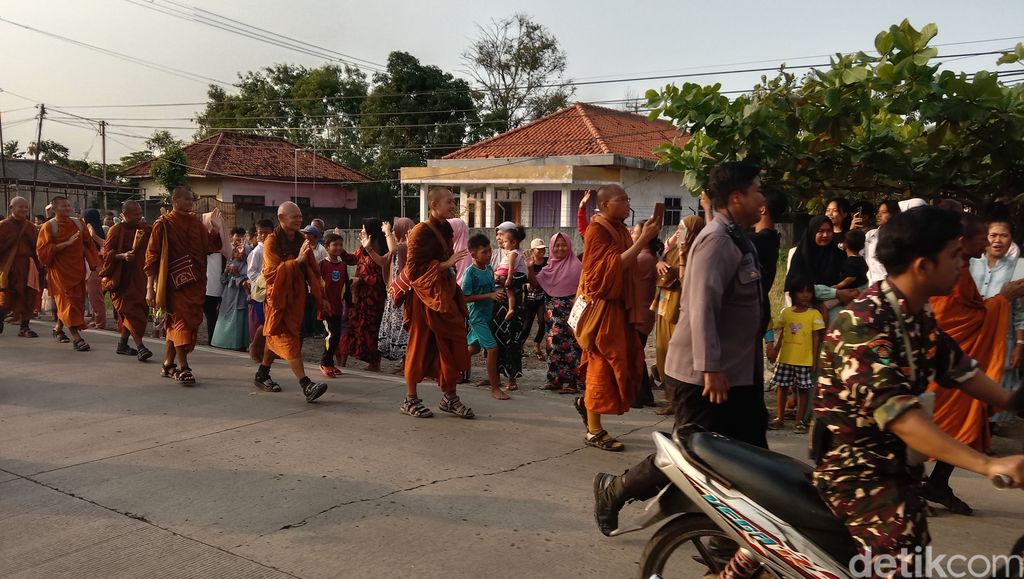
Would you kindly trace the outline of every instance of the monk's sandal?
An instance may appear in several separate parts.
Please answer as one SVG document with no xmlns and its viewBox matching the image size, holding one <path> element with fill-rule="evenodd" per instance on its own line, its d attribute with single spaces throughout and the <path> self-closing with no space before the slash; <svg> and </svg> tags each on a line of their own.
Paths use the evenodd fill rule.
<svg viewBox="0 0 1024 579">
<path fill-rule="evenodd" d="M 433 413 L 427 407 L 423 405 L 422 400 L 416 397 L 406 398 L 400 409 L 403 414 L 418 418 L 429 418 L 433 417 Z"/>
<path fill-rule="evenodd" d="M 444 412 L 450 413 L 465 419 L 472 419 L 476 416 L 470 408 L 461 403 L 461 401 L 457 395 L 450 398 L 446 395 L 443 395 L 439 404 L 439 409 Z"/>
<path fill-rule="evenodd" d="M 585 441 L 586 445 L 612 452 L 620 452 L 624 450 L 624 444 L 614 438 L 605 430 L 602 430 L 597 433 L 586 432 Z"/>
</svg>

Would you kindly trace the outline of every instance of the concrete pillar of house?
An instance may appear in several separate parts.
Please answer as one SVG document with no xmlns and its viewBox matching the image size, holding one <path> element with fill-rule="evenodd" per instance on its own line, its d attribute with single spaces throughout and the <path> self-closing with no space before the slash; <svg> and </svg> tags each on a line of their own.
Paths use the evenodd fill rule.
<svg viewBox="0 0 1024 579">
<path fill-rule="evenodd" d="M 420 187 L 420 197 L 419 201 L 420 213 L 420 221 L 426 221 L 428 218 L 429 207 L 428 202 L 428 195 L 429 185 L 424 183 Z"/>
<path fill-rule="evenodd" d="M 484 209 L 484 227 L 488 229 L 493 229 L 495 226 L 494 220 L 495 210 L 495 185 L 487 185 L 485 190 Z"/>
<path fill-rule="evenodd" d="M 560 207 L 560 227 L 572 227 L 573 225 L 572 221 L 575 217 L 575 213 L 571 205 L 572 195 L 571 186 L 567 185 L 564 185 L 561 190 Z"/>
<path fill-rule="evenodd" d="M 469 216 L 468 218 L 469 206 L 469 192 L 467 188 L 463 186 L 464 187 L 459 187 L 459 217 L 466 221 L 468 224 Z"/>
<path fill-rule="evenodd" d="M 524 187 L 522 194 L 520 208 L 520 225 L 527 227 L 532 227 L 533 217 L 533 206 L 532 202 L 533 198 L 533 190 L 529 187 Z"/>
<path fill-rule="evenodd" d="M 484 223 L 484 204 L 481 199 L 478 198 L 474 200 L 474 204 L 475 218 L 474 223 L 477 228 L 483 227 Z"/>
</svg>

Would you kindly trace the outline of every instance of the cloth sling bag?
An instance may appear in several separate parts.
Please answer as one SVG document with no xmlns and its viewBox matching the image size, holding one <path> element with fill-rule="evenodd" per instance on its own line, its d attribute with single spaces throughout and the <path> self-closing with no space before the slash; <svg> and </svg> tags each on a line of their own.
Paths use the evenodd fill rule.
<svg viewBox="0 0 1024 579">
<path fill-rule="evenodd" d="M 26 220 L 13 245 L 9 254 L 0 267 L 0 291 L 4 291 L 8 288 L 10 271 L 13 265 L 13 262 L 18 249 L 17 244 L 24 240 L 24 234 L 29 222 Z"/>
<path fill-rule="evenodd" d="M 573 332 L 580 347 L 584 350 L 588 349 L 593 343 L 601 316 L 604 309 L 602 300 L 589 295 L 586 288 L 586 277 L 585 269 L 581 273 L 580 280 L 577 291 L 577 295 L 569 314 L 567 322 Z M 598 215 L 592 222 L 600 225 L 605 228 L 614 239 L 619 239 L 619 234 L 615 228 L 602 217 Z M 629 249 L 619 247 L 623 251 Z"/>
<path fill-rule="evenodd" d="M 404 302 L 412 288 L 411 282 L 404 268 L 397 274 L 389 285 L 387 290 L 388 294 L 395 306 L 401 306 Z M 429 220 L 423 221 L 434 234 L 441 245 L 443 249 L 447 244 L 442 234 Z"/>
</svg>

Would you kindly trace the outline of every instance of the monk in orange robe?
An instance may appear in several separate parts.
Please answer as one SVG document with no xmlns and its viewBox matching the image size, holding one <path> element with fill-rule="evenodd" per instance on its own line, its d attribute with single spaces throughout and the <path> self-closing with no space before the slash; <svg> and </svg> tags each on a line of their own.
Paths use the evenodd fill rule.
<svg viewBox="0 0 1024 579">
<path fill-rule="evenodd" d="M 586 444 L 608 451 L 621 451 L 625 446 L 602 428 L 601 414 L 622 414 L 629 410 L 637 394 L 644 372 L 644 348 L 634 327 L 644 321 L 648 311 L 637 306 L 638 276 L 634 273 L 637 256 L 661 230 L 661 220 L 653 217 L 645 222 L 635 242 L 624 222 L 630 215 L 630 198 L 621 186 L 609 185 L 598 190 L 599 213 L 587 227 L 584 240 L 583 270 L 578 295 L 585 295 L 589 304 L 576 328 L 576 336 L 582 350 L 580 371 L 586 376 L 586 398 L 576 398 L 574 404 L 587 426 Z"/>
<path fill-rule="evenodd" d="M 151 228 L 142 222 L 142 208 L 137 202 L 128 200 L 122 205 L 122 222 L 112 226 L 108 232 L 101 253 L 104 263 L 99 272 L 102 287 L 108 288 L 118 319 L 117 324 L 120 337 L 116 350 L 118 354 L 136 356 L 139 361 L 148 360 L 153 354 L 142 342 L 148 323 L 148 305 L 146 301 L 147 279 L 143 265 Z M 132 349 L 128 344 L 129 336 L 134 340 L 136 347 Z"/>
<path fill-rule="evenodd" d="M 326 383 L 315 383 L 306 375 L 301 352 L 302 342 L 300 334 L 308 288 L 321 311 L 329 314 L 331 307 L 324 296 L 317 261 L 311 244 L 299 231 L 302 226 L 302 215 L 298 205 L 286 201 L 278 209 L 279 226 L 264 241 L 262 274 L 266 282 L 265 321 L 262 327 L 265 340 L 262 362 L 256 373 L 255 385 L 264 391 L 280 393 L 281 387 L 270 377 L 270 368 L 275 358 L 285 359 L 299 382 L 307 402 L 313 402 L 327 391 Z"/>
<path fill-rule="evenodd" d="M 147 278 L 147 302 L 151 307 L 162 308 L 166 311 L 165 323 L 167 344 L 161 372 L 161 376 L 173 378 L 185 386 L 195 386 L 196 378 L 186 359 L 196 344 L 198 329 L 204 318 L 207 255 L 219 251 L 222 245 L 220 209 L 213 210 L 210 226 L 206 227 L 193 210 L 196 197 L 188 187 L 177 187 L 171 192 L 172 210 L 155 221 L 147 248 L 144 267 Z"/>
<path fill-rule="evenodd" d="M 457 394 L 456 385 L 462 373 L 471 367 L 467 344 L 467 311 L 465 299 L 450 269 L 468 254 L 468 250 L 453 251 L 454 233 L 447 219 L 454 216 L 455 202 L 450 188 L 434 187 L 428 193 L 430 211 L 428 219 L 415 226 L 408 235 L 407 257 L 403 275 L 413 288 L 405 294 L 404 322 L 408 329 L 409 338 L 404 370 L 407 387 L 406 397 L 401 407 L 402 414 L 427 419 L 434 414 L 424 406 L 417 392 L 419 382 L 428 377 L 436 378 L 442 393 L 439 410 L 467 419 L 475 418 L 473 411 L 462 403 Z"/>
<path fill-rule="evenodd" d="M 81 336 L 80 329 L 85 328 L 84 309 L 86 286 L 86 263 L 94 270 L 100 266 L 100 260 L 96 246 L 83 221 L 71 216 L 72 210 L 70 202 L 64 197 L 58 196 L 51 199 L 55 217 L 43 225 L 37 238 L 37 253 L 42 264 L 47 267 L 48 288 L 56 303 L 58 320 L 71 332 L 73 348 L 77 351 L 88 351 L 90 347 Z M 54 337 L 63 342 L 67 340 L 62 330 L 54 329 Z"/>
<path fill-rule="evenodd" d="M 958 281 L 949 295 L 932 297 L 930 302 L 938 326 L 957 342 L 962 350 L 977 361 L 981 370 L 997 384 L 1001 382 L 1005 364 L 1007 334 L 1012 300 L 1024 296 L 1024 282 L 1012 282 L 1004 285 L 1002 293 L 989 299 L 983 299 L 969 270 L 965 263 Z M 928 389 L 935 394 L 933 419 L 936 424 L 954 438 L 980 452 L 988 451 L 992 440 L 989 426 L 990 406 L 959 389 L 943 388 L 933 383 Z M 973 510 L 954 494 L 949 483 L 954 466 L 937 461 L 924 488 L 923 495 L 930 501 L 942 504 L 956 514 L 970 514 Z M 987 245 L 987 227 L 976 215 L 963 214 L 964 233 L 962 241 L 964 258 L 981 257 Z"/>
<path fill-rule="evenodd" d="M 40 268 L 36 254 L 38 230 L 30 219 L 30 210 L 28 201 L 22 197 L 13 197 L 9 205 L 9 213 L 6 219 L 0 221 L 0 333 L 3 333 L 4 319 L 9 313 L 13 313 L 14 320 L 21 325 L 17 336 L 29 338 L 39 337 L 28 325 L 39 303 L 39 274 Z"/>
</svg>

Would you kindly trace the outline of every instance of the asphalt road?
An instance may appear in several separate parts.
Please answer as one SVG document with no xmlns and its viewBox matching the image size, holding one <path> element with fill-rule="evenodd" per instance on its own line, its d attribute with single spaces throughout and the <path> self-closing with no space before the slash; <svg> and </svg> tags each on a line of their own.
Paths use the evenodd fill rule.
<svg viewBox="0 0 1024 579">
<path fill-rule="evenodd" d="M 80 354 L 45 337 L 25 341 L 9 331 L 0 337 L 0 577 L 451 577 L 561 577 L 632 578 L 649 531 L 611 540 L 600 536 L 592 520 L 591 478 L 596 471 L 619 472 L 650 452 L 650 431 L 670 425 L 648 409 L 606 419 L 606 426 L 628 445 L 625 454 L 608 453 L 583 446 L 582 427 L 567 397 L 532 389 L 513 394 L 512 401 L 494 401 L 483 388 L 462 387 L 463 400 L 477 412 L 472 422 L 439 413 L 432 420 L 413 419 L 398 412 L 405 388 L 399 377 L 348 370 L 317 404 L 306 404 L 285 366 L 275 365 L 274 375 L 286 390 L 277 394 L 259 393 L 250 385 L 255 366 L 242 354 L 201 348 L 190 358 L 200 385 L 190 390 L 158 375 L 159 363 L 115 355 L 113 333 L 86 332 L 94 351 Z M 953 480 L 959 494 L 978 511 L 972 518 L 939 513 L 931 520 L 936 550 L 951 553 L 1004 553 L 1024 529 L 1024 493 L 996 491 L 980 477 L 958 472 Z M 787 432 L 770 434 L 774 449 L 804 458 L 804 438 Z M 420 395 L 435 409 L 439 394 L 434 384 L 423 384 Z M 1001 451 L 1019 450 L 1019 443 L 1002 440 Z"/>
</svg>

